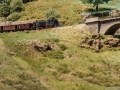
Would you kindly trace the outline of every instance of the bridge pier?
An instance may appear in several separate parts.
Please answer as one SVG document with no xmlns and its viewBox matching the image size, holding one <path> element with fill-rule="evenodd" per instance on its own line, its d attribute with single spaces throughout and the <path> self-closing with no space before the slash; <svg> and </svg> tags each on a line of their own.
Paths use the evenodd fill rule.
<svg viewBox="0 0 120 90">
<path fill-rule="evenodd" d="M 97 16 L 96 18 L 94 18 L 86 19 L 85 23 L 89 28 L 91 33 L 96 34 L 100 32 L 100 26 L 99 21 Z M 99 27 L 99 31 L 98 29 Z"/>
</svg>

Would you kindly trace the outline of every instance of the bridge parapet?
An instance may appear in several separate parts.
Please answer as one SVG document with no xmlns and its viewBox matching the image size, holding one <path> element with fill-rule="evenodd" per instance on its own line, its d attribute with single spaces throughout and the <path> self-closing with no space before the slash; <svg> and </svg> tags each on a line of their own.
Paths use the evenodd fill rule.
<svg viewBox="0 0 120 90">
<path fill-rule="evenodd" d="M 111 18 L 99 20 L 100 23 L 103 24 L 101 23 L 106 23 L 110 22 L 119 21 L 120 19 L 120 17 L 114 17 L 116 18 Z"/>
<path fill-rule="evenodd" d="M 85 23 L 87 24 L 90 23 L 94 23 L 99 21 L 98 17 L 94 17 L 96 18 L 92 18 L 86 19 Z"/>
<path fill-rule="evenodd" d="M 85 24 L 89 26 L 90 30 L 93 34 L 97 34 L 97 33 L 109 35 L 114 35 L 114 34 L 120 27 L 120 17 L 111 18 L 99 20 L 97 17 L 95 18 L 86 19 Z"/>
</svg>

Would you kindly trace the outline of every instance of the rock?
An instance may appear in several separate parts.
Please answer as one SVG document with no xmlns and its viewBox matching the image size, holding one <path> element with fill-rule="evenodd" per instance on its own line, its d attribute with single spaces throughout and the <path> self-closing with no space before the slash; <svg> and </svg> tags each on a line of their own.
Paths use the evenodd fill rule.
<svg viewBox="0 0 120 90">
<path fill-rule="evenodd" d="M 94 41 L 94 39 L 89 39 L 91 40 L 88 40 L 87 44 L 88 42 L 88 45 L 92 46 Z"/>
<path fill-rule="evenodd" d="M 55 50 L 59 48 L 58 47 L 57 45 L 54 45 L 50 43 L 49 44 L 38 42 L 40 41 L 36 41 L 34 42 L 27 42 L 26 45 L 27 47 L 26 52 L 28 52 L 28 50 L 34 50 L 33 49 L 40 52 L 51 50 Z M 28 49 L 28 48 L 29 48 L 30 49 Z"/>
<path fill-rule="evenodd" d="M 46 44 L 34 43 L 34 46 L 35 50 L 42 52 L 45 51 L 51 50 L 55 50 L 55 49 L 52 44 Z"/>
<path fill-rule="evenodd" d="M 120 15 L 120 10 L 112 10 L 109 14 L 110 17 L 119 17 Z"/>
<path fill-rule="evenodd" d="M 82 12 L 84 13 L 81 13 L 81 17 L 85 20 L 91 16 L 91 13 L 86 12 Z"/>
<path fill-rule="evenodd" d="M 96 50 L 94 51 L 99 52 L 100 49 L 102 49 L 114 47 L 119 47 L 120 45 L 120 39 L 111 37 L 107 37 L 107 39 L 102 39 L 99 34 L 97 35 L 92 35 L 92 37 L 91 38 L 87 38 L 86 40 L 86 38 L 82 40 L 81 44 L 80 42 L 80 47 L 88 49 Z"/>
<path fill-rule="evenodd" d="M 9 54 L 11 56 L 16 56 L 16 53 L 12 52 L 13 51 L 8 51 L 7 54 Z"/>
<path fill-rule="evenodd" d="M 113 39 L 109 41 L 109 45 L 112 47 L 117 47 L 120 42 L 118 41 L 120 40 L 115 40 Z"/>
</svg>

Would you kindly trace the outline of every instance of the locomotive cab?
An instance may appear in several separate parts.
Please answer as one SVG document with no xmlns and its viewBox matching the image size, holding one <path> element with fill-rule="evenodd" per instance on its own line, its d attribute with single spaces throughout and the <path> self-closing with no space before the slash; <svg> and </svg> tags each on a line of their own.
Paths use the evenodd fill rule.
<svg viewBox="0 0 120 90">
<path fill-rule="evenodd" d="M 59 26 L 59 23 L 57 19 L 53 18 L 49 19 L 47 21 L 48 26 L 53 27 Z"/>
<path fill-rule="evenodd" d="M 46 20 L 36 20 L 36 29 L 49 28 L 55 27 L 60 25 L 59 24 L 59 23 L 57 19 L 53 18 Z"/>
</svg>

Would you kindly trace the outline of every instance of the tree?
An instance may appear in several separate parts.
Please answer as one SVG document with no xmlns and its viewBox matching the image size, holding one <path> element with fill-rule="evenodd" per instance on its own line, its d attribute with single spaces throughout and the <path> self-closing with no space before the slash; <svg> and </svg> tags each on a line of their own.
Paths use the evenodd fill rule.
<svg viewBox="0 0 120 90">
<path fill-rule="evenodd" d="M 11 9 L 11 13 L 15 12 L 19 12 L 22 11 L 23 7 L 23 5 L 22 0 L 12 0 L 12 2 L 10 4 Z"/>
<path fill-rule="evenodd" d="M 94 7 L 96 7 L 96 11 L 98 12 L 98 7 L 100 4 L 107 3 L 112 0 L 81 0 L 82 3 L 87 4 L 85 3 L 93 4 Z"/>
<path fill-rule="evenodd" d="M 36 0 L 23 0 L 23 3 L 25 3 L 33 1 L 38 1 Z"/>
<path fill-rule="evenodd" d="M 4 4 L 5 3 L 8 5 L 10 5 L 11 1 L 12 0 L 4 0 Z"/>
<path fill-rule="evenodd" d="M 0 0 L 0 3 L 4 2 L 4 0 Z"/>
<path fill-rule="evenodd" d="M 50 18 L 59 18 L 60 16 L 59 12 L 58 14 L 53 8 L 51 9 L 46 13 L 45 17 Z"/>
<path fill-rule="evenodd" d="M 7 17 L 10 13 L 10 7 L 5 3 L 4 3 L 0 5 L 0 16 L 3 17 Z"/>
</svg>

